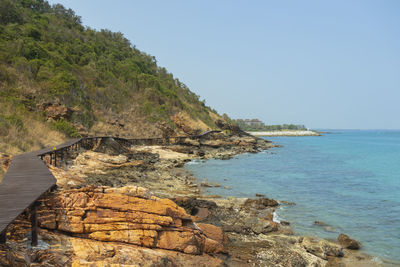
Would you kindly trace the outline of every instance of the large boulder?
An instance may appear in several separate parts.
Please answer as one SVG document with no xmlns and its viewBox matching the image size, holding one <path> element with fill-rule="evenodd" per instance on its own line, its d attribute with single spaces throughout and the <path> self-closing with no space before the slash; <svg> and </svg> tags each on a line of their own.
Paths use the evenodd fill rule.
<svg viewBox="0 0 400 267">
<path fill-rule="evenodd" d="M 322 259 L 327 260 L 329 255 L 330 256 L 337 257 L 341 257 L 343 256 L 343 252 L 340 246 L 324 240 L 317 241 L 312 238 L 306 237 L 304 237 L 301 244 L 304 249 L 308 252 Z"/>
<path fill-rule="evenodd" d="M 277 231 L 279 227 L 279 224 L 270 220 L 267 219 L 269 218 L 263 217 L 250 217 L 241 221 L 236 223 L 236 226 L 239 226 L 241 229 L 250 231 L 250 233 L 252 232 L 256 234 L 262 234 L 260 233 L 266 234 L 275 231 Z M 237 232 L 237 227 L 236 230 Z"/>
<path fill-rule="evenodd" d="M 221 227 L 218 227 L 211 224 L 201 223 L 196 223 L 197 227 L 209 238 L 219 242 L 221 243 L 226 239 L 222 229 Z"/>
<path fill-rule="evenodd" d="M 340 234 L 337 239 L 338 239 L 339 244 L 340 244 L 345 248 L 355 250 L 357 250 L 361 248 L 361 243 L 351 238 L 347 235 L 343 234 Z"/>
<path fill-rule="evenodd" d="M 186 211 L 188 213 L 195 216 L 199 216 L 200 214 L 199 213 L 203 214 L 205 213 L 209 214 L 211 209 L 212 210 L 213 210 L 217 208 L 217 206 L 215 202 L 207 200 L 202 199 L 198 199 L 194 197 L 177 197 L 171 199 L 181 207 L 183 207 Z"/>
<path fill-rule="evenodd" d="M 247 199 L 243 205 L 244 208 L 251 208 L 259 210 L 265 209 L 271 207 L 277 207 L 279 204 L 276 200 L 267 198 L 249 199 L 251 198 Z"/>
</svg>

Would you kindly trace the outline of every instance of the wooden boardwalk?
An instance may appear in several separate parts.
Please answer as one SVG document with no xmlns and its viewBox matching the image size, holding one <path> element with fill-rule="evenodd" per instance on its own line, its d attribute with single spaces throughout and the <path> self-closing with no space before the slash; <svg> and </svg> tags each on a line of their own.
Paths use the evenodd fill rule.
<svg viewBox="0 0 400 267">
<path fill-rule="evenodd" d="M 17 156 L 14 158 L 0 186 L 0 232 L 4 231 L 10 223 L 28 207 L 29 207 L 45 192 L 56 184 L 56 180 L 42 160 L 32 153 Z"/>
<path fill-rule="evenodd" d="M 40 158 L 40 156 L 51 153 L 55 153 L 60 150 L 67 148 L 81 140 L 82 139 L 74 139 L 56 147 L 56 151 L 54 148 L 47 148 L 40 150 L 15 156 L 12 161 L 0 185 L 0 242 L 5 240 L 5 232 L 9 224 L 13 221 L 28 207 L 33 207 L 37 199 L 44 193 L 56 185 L 56 180 L 45 164 Z"/>
<path fill-rule="evenodd" d="M 86 149 L 91 149 L 94 143 L 105 138 L 112 138 L 116 141 L 126 145 L 159 145 L 170 144 L 171 141 L 163 138 L 129 139 L 114 137 L 84 137 L 86 138 L 73 139 L 60 145 L 32 152 L 22 154 L 14 157 L 0 185 L 0 243 L 6 242 L 6 231 L 8 226 L 22 213 L 28 208 L 31 207 L 32 237 L 32 245 L 37 245 L 37 235 L 36 208 L 35 203 L 44 193 L 54 187 L 57 181 L 47 167 L 42 158 L 48 157 L 50 164 L 57 165 L 57 160 L 62 159 L 65 153 L 72 149 L 78 149 L 82 147 Z M 206 135 L 219 131 L 208 131 L 199 135 L 172 137 L 175 143 L 178 143 L 186 138 L 201 138 Z"/>
</svg>

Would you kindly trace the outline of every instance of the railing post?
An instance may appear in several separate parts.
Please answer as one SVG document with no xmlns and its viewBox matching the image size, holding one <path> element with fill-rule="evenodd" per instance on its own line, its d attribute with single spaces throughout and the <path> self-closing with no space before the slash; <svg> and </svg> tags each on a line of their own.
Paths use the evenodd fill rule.
<svg viewBox="0 0 400 267">
<path fill-rule="evenodd" d="M 32 246 L 36 246 L 38 245 L 38 241 L 37 224 L 37 206 L 36 202 L 32 205 L 31 210 L 31 244 Z"/>
<path fill-rule="evenodd" d="M 54 152 L 54 166 L 57 167 L 57 154 L 58 153 Z"/>
</svg>

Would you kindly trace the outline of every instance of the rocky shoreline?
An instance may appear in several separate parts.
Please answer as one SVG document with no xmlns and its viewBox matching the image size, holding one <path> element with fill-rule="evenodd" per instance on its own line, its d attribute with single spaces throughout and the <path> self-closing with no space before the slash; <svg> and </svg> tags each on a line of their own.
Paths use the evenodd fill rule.
<svg viewBox="0 0 400 267">
<path fill-rule="evenodd" d="M 187 139 L 182 145 L 124 147 L 111 139 L 104 141 L 91 151 L 82 151 L 73 155 L 59 168 L 48 166 L 57 179 L 58 188 L 40 199 L 38 208 L 39 232 L 39 248 L 29 247 L 29 212 L 24 213 L 9 227 L 8 242 L 0 248 L 0 266 L 13 266 L 379 266 L 371 257 L 350 249 L 356 243 L 342 236 L 342 243 L 294 235 L 288 222 L 274 220 L 274 213 L 280 204 L 275 200 L 260 196 L 255 199 L 211 196 L 204 194 L 204 188 L 194 176 L 183 168 L 184 164 L 194 159 L 228 159 L 240 153 L 255 153 L 275 146 L 270 142 L 250 136 L 231 136 L 221 133 L 216 133 L 202 140 Z"/>
</svg>

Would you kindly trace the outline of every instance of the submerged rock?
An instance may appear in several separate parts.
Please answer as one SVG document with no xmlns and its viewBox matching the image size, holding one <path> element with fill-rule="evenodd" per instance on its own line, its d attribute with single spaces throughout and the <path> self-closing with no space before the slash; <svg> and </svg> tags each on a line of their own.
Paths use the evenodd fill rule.
<svg viewBox="0 0 400 267">
<path fill-rule="evenodd" d="M 335 228 L 330 225 L 325 223 L 321 221 L 314 221 L 314 225 L 317 226 L 322 227 L 325 231 L 330 232 L 334 232 L 336 231 Z"/>
<path fill-rule="evenodd" d="M 291 206 L 295 206 L 297 204 L 294 202 L 289 201 L 281 200 L 280 203 L 283 204 Z"/>
</svg>

